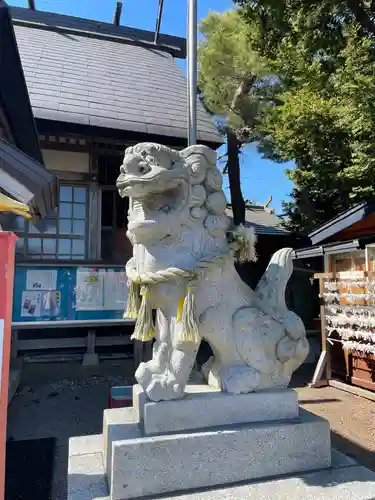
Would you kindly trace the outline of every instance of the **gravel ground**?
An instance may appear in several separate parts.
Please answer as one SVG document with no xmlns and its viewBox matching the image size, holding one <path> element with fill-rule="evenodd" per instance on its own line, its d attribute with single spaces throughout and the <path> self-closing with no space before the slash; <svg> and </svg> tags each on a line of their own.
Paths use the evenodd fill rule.
<svg viewBox="0 0 375 500">
<path fill-rule="evenodd" d="M 57 443 L 53 484 L 52 500 L 66 500 L 66 483 L 68 452 L 68 441 L 70 437 L 91 434 L 98 434 L 102 433 L 103 410 L 108 407 L 108 401 L 109 391 L 112 386 L 132 383 L 131 375 L 133 370 L 133 363 L 129 361 L 121 361 L 112 363 L 101 363 L 100 367 L 84 369 L 78 364 L 45 364 L 25 366 L 22 376 L 20 389 L 9 406 L 8 415 L 8 437 L 18 440 L 51 437 L 57 437 Z"/>
<path fill-rule="evenodd" d="M 325 418 L 330 422 L 331 428 L 331 432 L 332 446 L 343 453 L 350 456 L 367 467 L 375 472 L 375 402 L 351 394 L 341 390 L 330 387 L 315 389 L 306 387 L 297 389 L 299 396 L 300 405 L 307 410 Z"/>
<path fill-rule="evenodd" d="M 79 364 L 35 365 L 26 366 L 23 373 L 20 389 L 9 407 L 8 420 L 8 436 L 18 440 L 53 436 L 57 438 L 57 445 L 52 500 L 66 500 L 66 479 L 68 448 L 68 439 L 73 436 L 102 433 L 103 410 L 107 407 L 110 386 L 132 383 L 131 378 L 133 367 L 131 361 L 104 362 L 96 369 L 83 369 Z M 333 388 L 312 389 L 304 386 L 311 378 L 311 368 L 303 368 L 291 382 L 298 392 L 301 406 L 314 413 L 328 419 L 331 425 L 333 447 L 346 454 L 351 456 L 364 465 L 375 471 L 375 403 Z"/>
</svg>

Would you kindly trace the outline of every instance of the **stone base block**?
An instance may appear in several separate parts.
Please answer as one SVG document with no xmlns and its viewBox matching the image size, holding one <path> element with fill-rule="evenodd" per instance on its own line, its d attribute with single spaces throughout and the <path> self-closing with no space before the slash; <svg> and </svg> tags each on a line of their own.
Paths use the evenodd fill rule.
<svg viewBox="0 0 375 500">
<path fill-rule="evenodd" d="M 103 424 L 103 460 L 109 482 L 111 479 L 112 449 L 113 442 L 120 441 L 127 439 L 133 439 L 141 437 L 141 431 L 138 424 L 139 418 L 137 411 L 133 408 L 118 408 L 114 409 L 108 409 L 104 411 Z"/>
<path fill-rule="evenodd" d="M 247 394 L 234 395 L 221 392 L 206 385 L 189 385 L 186 390 L 187 394 L 183 400 L 158 402 L 158 403 L 147 401 L 139 387 L 133 391 L 134 404 L 139 410 L 140 420 L 143 420 L 145 434 L 152 435 L 196 429 L 200 429 L 219 426 L 258 422 L 265 422 L 297 418 L 299 413 L 297 393 L 291 389 L 273 390 Z"/>
<path fill-rule="evenodd" d="M 248 480 L 329 467 L 331 463 L 330 434 L 328 422 L 305 411 L 301 411 L 300 418 L 281 422 L 272 422 L 206 429 L 202 431 L 113 441 L 110 488 L 111 500 L 123 500 L 183 490 L 227 484 L 239 481 Z"/>
</svg>

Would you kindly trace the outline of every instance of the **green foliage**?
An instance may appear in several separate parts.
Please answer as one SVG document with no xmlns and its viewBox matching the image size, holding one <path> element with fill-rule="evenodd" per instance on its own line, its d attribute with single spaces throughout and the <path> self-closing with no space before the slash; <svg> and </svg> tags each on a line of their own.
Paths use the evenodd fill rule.
<svg viewBox="0 0 375 500">
<path fill-rule="evenodd" d="M 240 9 L 222 15 L 212 14 L 202 23 L 203 42 L 200 48 L 201 85 L 205 98 L 215 112 L 228 117 L 228 122 L 242 139 L 257 142 L 260 150 L 265 156 L 277 161 L 295 160 L 295 168 L 286 172 L 294 183 L 291 203 L 284 203 L 284 212 L 289 216 L 288 227 L 293 230 L 309 230 L 314 226 L 324 222 L 352 204 L 375 196 L 375 61 L 374 42 L 375 26 L 371 6 L 357 0 L 239 0 Z M 243 81 L 251 82 L 238 99 L 234 99 Z"/>
<path fill-rule="evenodd" d="M 258 87 L 259 83 L 267 79 L 270 75 L 266 62 L 259 54 L 252 49 L 251 40 L 248 33 L 248 27 L 238 11 L 233 10 L 222 14 L 211 12 L 205 20 L 201 23 L 200 30 L 204 38 L 199 47 L 199 86 L 203 91 L 205 104 L 217 115 L 225 116 L 227 125 L 235 130 L 242 130 L 243 126 L 250 127 L 256 133 L 255 125 L 259 125 L 268 101 L 263 100 L 264 92 L 260 92 Z M 239 94 L 236 100 L 236 94 L 242 85 L 249 81 L 249 87 L 244 98 Z"/>
</svg>

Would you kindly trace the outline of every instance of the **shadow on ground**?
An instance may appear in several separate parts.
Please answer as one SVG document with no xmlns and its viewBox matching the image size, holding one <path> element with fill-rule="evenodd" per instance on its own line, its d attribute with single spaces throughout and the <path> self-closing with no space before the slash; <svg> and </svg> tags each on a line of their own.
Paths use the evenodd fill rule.
<svg viewBox="0 0 375 500">
<path fill-rule="evenodd" d="M 352 458 L 360 464 L 375 472 L 375 452 L 364 447 L 359 444 L 349 440 L 341 435 L 334 431 L 331 431 L 331 437 L 332 447 L 351 458 Z"/>
</svg>

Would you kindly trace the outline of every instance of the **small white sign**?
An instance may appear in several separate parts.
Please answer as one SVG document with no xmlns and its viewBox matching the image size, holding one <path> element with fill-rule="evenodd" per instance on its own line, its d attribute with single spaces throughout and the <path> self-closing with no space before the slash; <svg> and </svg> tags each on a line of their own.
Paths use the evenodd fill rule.
<svg viewBox="0 0 375 500">
<path fill-rule="evenodd" d="M 28 270 L 26 273 L 26 289 L 29 290 L 43 291 L 44 290 L 48 291 L 57 289 L 57 270 Z"/>
</svg>

